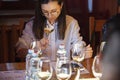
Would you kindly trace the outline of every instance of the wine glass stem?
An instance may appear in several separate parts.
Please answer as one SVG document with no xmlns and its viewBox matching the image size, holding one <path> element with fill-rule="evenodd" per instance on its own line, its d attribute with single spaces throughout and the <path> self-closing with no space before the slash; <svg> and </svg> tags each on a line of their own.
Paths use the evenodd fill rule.
<svg viewBox="0 0 120 80">
<path fill-rule="evenodd" d="M 80 76 L 80 68 L 77 69 L 77 73 L 75 79 L 75 80 L 79 80 Z"/>
<path fill-rule="evenodd" d="M 97 80 L 101 80 L 99 79 L 101 78 L 97 77 L 96 76 Z"/>
</svg>

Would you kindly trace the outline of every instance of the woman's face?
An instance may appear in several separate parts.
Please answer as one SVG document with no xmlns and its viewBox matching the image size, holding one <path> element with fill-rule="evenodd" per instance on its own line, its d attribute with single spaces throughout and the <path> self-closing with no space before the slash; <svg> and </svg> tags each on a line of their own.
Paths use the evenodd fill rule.
<svg viewBox="0 0 120 80">
<path fill-rule="evenodd" d="M 50 1 L 50 2 L 46 4 L 42 4 L 41 7 L 42 11 L 44 15 L 51 24 L 53 24 L 56 20 L 60 14 L 61 12 L 62 5 L 59 5 L 57 1 Z"/>
</svg>

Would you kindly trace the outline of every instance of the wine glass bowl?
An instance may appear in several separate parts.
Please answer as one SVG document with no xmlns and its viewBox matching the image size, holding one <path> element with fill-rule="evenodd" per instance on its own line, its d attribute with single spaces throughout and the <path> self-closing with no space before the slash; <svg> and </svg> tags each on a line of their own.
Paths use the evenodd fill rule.
<svg viewBox="0 0 120 80">
<path fill-rule="evenodd" d="M 45 37 L 48 38 L 50 31 L 50 29 L 48 28 L 44 28 Z"/>
<path fill-rule="evenodd" d="M 50 79 L 52 76 L 53 71 L 52 66 L 49 59 L 46 57 L 41 57 L 40 60 L 39 65 L 39 69 L 37 73 L 37 80 L 50 80 Z"/>
<path fill-rule="evenodd" d="M 31 43 L 30 48 L 30 49 L 35 51 L 33 52 L 39 54 L 37 55 L 42 55 L 40 44 L 40 42 L 36 40 L 35 40 Z"/>
<path fill-rule="evenodd" d="M 46 27 L 45 29 L 44 27 L 45 38 L 49 39 L 48 38 L 49 34 L 54 30 L 55 29 L 53 29 Z"/>
<path fill-rule="evenodd" d="M 72 72 L 71 68 L 72 70 L 70 60 L 63 58 L 61 59 L 59 59 L 56 64 L 56 75 L 58 80 L 68 80 L 71 76 Z"/>
<path fill-rule="evenodd" d="M 101 65 L 100 56 L 98 55 L 96 56 L 95 56 L 93 61 L 92 68 L 92 72 L 95 77 L 99 79 L 102 77 L 102 72 Z"/>
<path fill-rule="evenodd" d="M 83 61 L 85 56 L 85 51 L 84 53 L 85 49 L 84 44 L 82 42 L 81 44 L 77 43 L 78 44 L 74 44 L 72 51 L 72 57 L 73 61 L 75 61 L 79 63 L 79 62 Z"/>
<path fill-rule="evenodd" d="M 85 54 L 80 52 L 74 52 L 72 55 L 72 59 L 77 62 L 80 62 L 84 60 L 84 58 Z"/>
</svg>

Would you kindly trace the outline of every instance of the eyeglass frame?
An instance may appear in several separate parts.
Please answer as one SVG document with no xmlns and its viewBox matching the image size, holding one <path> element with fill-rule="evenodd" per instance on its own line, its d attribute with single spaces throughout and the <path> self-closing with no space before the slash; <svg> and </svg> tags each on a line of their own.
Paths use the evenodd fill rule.
<svg viewBox="0 0 120 80">
<path fill-rule="evenodd" d="M 61 10 L 60 8 L 59 10 L 57 9 L 53 10 L 49 11 L 51 12 L 42 10 L 43 15 L 49 17 L 47 16 L 52 15 L 53 16 L 54 14 L 54 16 L 58 15 L 58 14 Z"/>
</svg>

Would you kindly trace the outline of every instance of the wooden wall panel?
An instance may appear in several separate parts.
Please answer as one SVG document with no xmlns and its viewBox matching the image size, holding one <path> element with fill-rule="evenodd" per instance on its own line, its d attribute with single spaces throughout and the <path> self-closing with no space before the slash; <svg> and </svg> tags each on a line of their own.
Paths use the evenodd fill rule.
<svg viewBox="0 0 120 80">
<path fill-rule="evenodd" d="M 76 19 L 78 20 L 80 27 L 80 32 L 82 37 L 83 35 L 83 39 L 88 43 L 89 41 L 89 37 L 87 37 L 89 33 L 88 28 L 88 14 L 89 16 L 88 11 L 88 2 L 87 1 L 89 0 L 73 0 L 75 1 L 69 0 L 65 0 L 66 9 L 68 14 L 72 16 Z"/>
<path fill-rule="evenodd" d="M 93 0 L 93 11 L 92 15 L 93 15 L 97 18 L 105 18 L 106 19 L 112 16 L 113 14 L 114 16 L 117 12 L 117 9 L 118 5 L 117 4 L 117 0 Z"/>
</svg>

